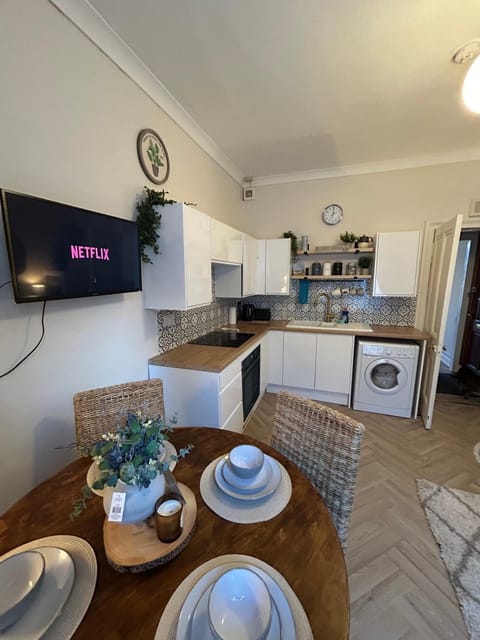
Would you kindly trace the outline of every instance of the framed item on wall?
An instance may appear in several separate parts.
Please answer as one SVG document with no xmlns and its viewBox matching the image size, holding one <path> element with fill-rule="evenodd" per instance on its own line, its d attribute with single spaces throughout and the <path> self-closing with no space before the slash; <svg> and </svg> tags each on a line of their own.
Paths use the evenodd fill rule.
<svg viewBox="0 0 480 640">
<path fill-rule="evenodd" d="M 153 129 L 144 129 L 139 132 L 137 139 L 137 151 L 140 164 L 146 176 L 155 184 L 163 184 L 167 179 L 169 175 L 170 165 L 167 150 L 159 135 Z"/>
</svg>

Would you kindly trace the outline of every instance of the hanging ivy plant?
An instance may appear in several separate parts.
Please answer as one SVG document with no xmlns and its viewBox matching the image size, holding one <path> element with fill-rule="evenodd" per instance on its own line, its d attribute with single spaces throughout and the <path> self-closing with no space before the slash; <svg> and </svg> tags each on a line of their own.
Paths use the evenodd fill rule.
<svg viewBox="0 0 480 640">
<path fill-rule="evenodd" d="M 163 206 L 176 203 L 176 201 L 167 198 L 168 193 L 164 190 L 160 191 L 156 191 L 145 186 L 143 192 L 143 196 L 138 202 L 136 206 L 137 216 L 136 220 L 138 227 L 140 250 L 142 261 L 148 263 L 153 263 L 150 257 L 145 250 L 149 247 L 155 254 L 159 254 L 158 236 L 158 232 L 161 225 L 161 215 L 154 207 L 158 205 Z"/>
<path fill-rule="evenodd" d="M 291 251 L 292 257 L 296 257 L 298 250 L 298 239 L 296 235 L 291 231 L 290 230 L 288 231 L 283 233 L 283 237 L 286 238 L 290 238 L 291 240 Z"/>
</svg>

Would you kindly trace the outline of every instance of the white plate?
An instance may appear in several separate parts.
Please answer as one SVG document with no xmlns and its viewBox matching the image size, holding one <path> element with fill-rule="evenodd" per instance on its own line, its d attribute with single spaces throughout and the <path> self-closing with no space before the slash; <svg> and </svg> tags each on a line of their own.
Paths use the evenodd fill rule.
<svg viewBox="0 0 480 640">
<path fill-rule="evenodd" d="M 83 618 L 91 602 L 95 588 L 97 575 L 97 563 L 94 551 L 89 543 L 85 540 L 76 536 L 66 535 L 54 535 L 34 540 L 13 549 L 3 555 L 0 560 L 25 550 L 31 549 L 36 550 L 41 547 L 52 546 L 64 550 L 71 556 L 74 566 L 75 576 L 71 592 L 60 614 L 44 634 L 41 640 L 68 640 L 72 637 Z M 38 635 L 34 637 L 38 639 Z"/>
<path fill-rule="evenodd" d="M 221 565 L 210 570 L 199 579 L 187 595 L 179 615 L 175 640 L 209 640 L 214 637 L 208 623 L 208 595 L 215 581 L 228 570 L 237 567 L 247 568 L 255 572 L 265 583 L 272 599 L 272 624 L 265 640 L 296 640 L 296 630 L 295 623 L 288 600 L 280 587 L 273 578 L 259 567 L 245 562 L 235 562 Z M 273 610 L 278 614 L 277 621 L 274 621 Z M 206 628 L 210 635 L 206 635 Z M 282 630 L 278 634 L 278 628 Z"/>
<path fill-rule="evenodd" d="M 45 571 L 37 592 L 34 597 L 30 606 L 21 618 L 17 622 L 2 633 L 2 640 L 36 640 L 42 637 L 60 613 L 72 589 L 75 574 L 73 561 L 69 554 L 62 549 L 51 547 L 39 547 L 35 549 L 45 558 Z"/>
<path fill-rule="evenodd" d="M 225 456 L 223 462 L 219 461 L 219 465 L 222 465 L 221 470 L 224 479 L 227 483 L 229 485 L 241 492 L 255 492 L 264 488 L 270 480 L 272 475 L 272 466 L 265 461 L 261 469 L 255 477 L 251 478 L 242 478 L 233 473 L 228 464 L 228 456 Z"/>
<path fill-rule="evenodd" d="M 244 500 L 258 500 L 270 495 L 276 490 L 280 483 L 282 476 L 280 468 L 276 461 L 269 456 L 265 455 L 265 464 L 270 465 L 272 472 L 271 479 L 263 489 L 254 493 L 243 493 L 228 484 L 222 474 L 222 462 L 225 463 L 225 459 L 222 457 L 215 467 L 215 480 L 219 488 L 226 494 L 237 499 Z"/>
<path fill-rule="evenodd" d="M 92 485 L 97 480 L 101 477 L 101 473 L 95 461 L 90 466 L 87 472 L 86 482 L 89 487 L 93 493 L 103 498 L 104 493 L 104 489 L 94 489 Z M 164 454 L 161 459 L 162 460 L 167 456 L 177 455 L 177 451 L 173 444 L 169 441 L 166 441 L 165 446 L 165 450 Z M 177 463 L 175 460 L 170 462 L 170 466 L 169 467 L 170 471 L 173 471 Z"/>
</svg>

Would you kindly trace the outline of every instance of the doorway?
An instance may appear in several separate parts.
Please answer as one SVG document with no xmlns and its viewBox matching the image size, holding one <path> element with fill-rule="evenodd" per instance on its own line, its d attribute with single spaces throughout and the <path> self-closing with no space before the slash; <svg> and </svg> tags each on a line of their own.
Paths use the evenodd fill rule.
<svg viewBox="0 0 480 640">
<path fill-rule="evenodd" d="M 452 291 L 447 320 L 437 392 L 470 397 L 480 396 L 480 237 L 480 231 L 476 229 L 464 229 L 460 236 Z"/>
</svg>

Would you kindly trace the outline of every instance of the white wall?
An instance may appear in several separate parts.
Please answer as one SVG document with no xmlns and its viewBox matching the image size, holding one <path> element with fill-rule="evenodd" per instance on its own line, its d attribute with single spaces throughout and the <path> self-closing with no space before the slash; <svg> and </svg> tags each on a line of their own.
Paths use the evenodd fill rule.
<svg viewBox="0 0 480 640">
<path fill-rule="evenodd" d="M 147 182 L 136 157 L 136 135 L 141 128 L 157 129 L 168 149 L 171 163 L 171 175 L 165 186 L 172 198 L 197 202 L 203 211 L 241 228 L 241 188 L 185 135 L 167 116 L 46 0 L 2 0 L 0 7 L 0 186 L 129 219 L 133 218 L 136 197 Z M 147 359 L 158 351 L 156 313 L 143 310 L 142 293 L 46 303 L 46 337 L 36 352 L 12 374 L 0 380 L 0 423 L 3 431 L 0 459 L 0 513 L 38 482 L 65 464 L 73 453 L 54 449 L 74 441 L 72 397 L 76 391 L 148 377 Z M 15 305 L 10 285 L 0 289 L 0 374 L 10 368 L 34 345 L 40 335 L 41 303 Z M 0 225 L 0 284 L 10 279 L 2 225 Z"/>
<path fill-rule="evenodd" d="M 255 188 L 256 199 L 245 204 L 246 229 L 260 237 L 277 236 L 290 229 L 299 237 L 309 235 L 311 248 L 317 245 L 330 245 L 338 242 L 339 234 L 346 230 L 373 237 L 377 231 L 409 230 L 422 229 L 425 221 L 445 221 L 460 213 L 465 214 L 469 209 L 470 199 L 480 199 L 480 186 L 478 178 L 480 171 L 480 161 L 476 161 L 371 174 L 326 179 L 259 187 Z M 331 203 L 340 203 L 344 208 L 344 218 L 341 224 L 329 226 L 322 222 L 321 213 L 324 207 Z"/>
</svg>

